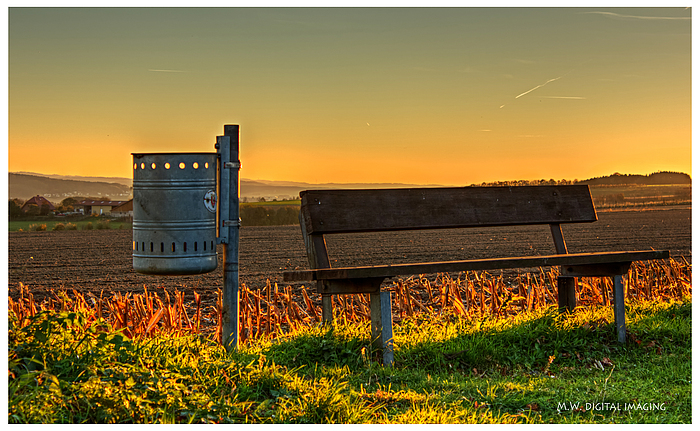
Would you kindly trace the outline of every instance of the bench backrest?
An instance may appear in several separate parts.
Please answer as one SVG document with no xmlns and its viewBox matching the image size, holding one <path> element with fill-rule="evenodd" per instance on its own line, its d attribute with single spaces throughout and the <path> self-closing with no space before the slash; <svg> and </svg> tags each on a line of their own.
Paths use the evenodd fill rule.
<svg viewBox="0 0 700 431">
<path fill-rule="evenodd" d="M 558 225 L 565 223 L 592 222 L 598 220 L 588 185 L 563 185 L 556 186 L 473 187 L 453 188 L 378 189 L 352 190 L 311 190 L 301 192 L 301 208 L 300 221 L 304 224 L 306 235 L 318 235 L 340 233 L 499 226 L 542 224 Z"/>
</svg>

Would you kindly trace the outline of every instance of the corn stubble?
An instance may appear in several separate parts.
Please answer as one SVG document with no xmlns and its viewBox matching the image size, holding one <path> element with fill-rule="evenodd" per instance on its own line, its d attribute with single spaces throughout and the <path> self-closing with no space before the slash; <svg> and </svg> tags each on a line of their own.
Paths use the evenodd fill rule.
<svg viewBox="0 0 700 431">
<path fill-rule="evenodd" d="M 508 275 L 485 272 L 463 272 L 454 277 L 439 273 L 433 280 L 420 275 L 396 280 L 391 284 L 393 321 L 397 322 L 423 313 L 436 314 L 451 313 L 466 317 L 481 317 L 487 315 L 505 317 L 557 304 L 556 280 L 559 268 L 543 269 L 538 271 Z M 20 296 L 17 300 L 9 299 L 9 311 L 16 316 L 16 325 L 25 326 L 31 316 L 45 310 L 83 312 L 91 322 L 102 317 L 129 337 L 150 336 L 166 333 L 182 334 L 189 333 L 200 334 L 220 342 L 222 322 L 222 294 L 218 291 L 215 305 L 205 306 L 195 291 L 193 300 L 185 301 L 185 292 L 150 291 L 144 286 L 143 294 L 115 293 L 108 297 L 71 291 L 53 291 L 51 297 L 38 305 L 29 289 L 20 283 Z M 302 285 L 300 294 L 289 286 L 281 288 L 268 282 L 263 289 L 250 289 L 244 283 L 240 287 L 239 341 L 244 342 L 264 337 L 272 337 L 319 324 L 321 320 L 320 295 Z M 625 281 L 626 301 L 657 299 L 662 300 L 680 299 L 692 295 L 691 278 L 691 264 L 683 258 L 659 262 L 634 262 Z M 612 280 L 608 278 L 580 278 L 577 291 L 578 306 L 609 305 L 612 301 Z M 352 322 L 369 321 L 369 294 L 332 296 L 334 318 Z"/>
</svg>

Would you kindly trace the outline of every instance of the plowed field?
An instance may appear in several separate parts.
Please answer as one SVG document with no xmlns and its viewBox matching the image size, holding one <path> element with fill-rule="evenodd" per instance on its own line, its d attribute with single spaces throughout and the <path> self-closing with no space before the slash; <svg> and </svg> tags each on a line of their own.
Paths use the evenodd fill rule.
<svg viewBox="0 0 700 431">
<path fill-rule="evenodd" d="M 221 244 L 219 248 L 219 268 L 209 274 L 193 276 L 161 277 L 141 275 L 134 272 L 131 258 L 132 230 L 73 231 L 9 233 L 9 260 L 8 264 L 9 296 L 17 297 L 19 282 L 24 283 L 39 301 L 48 290 L 65 288 L 98 294 L 102 291 L 107 295 L 111 292 L 143 292 L 144 285 L 150 290 L 161 288 L 183 290 L 190 299 L 193 289 L 203 296 L 205 302 L 211 302 L 222 285 Z M 528 255 L 555 254 L 548 226 L 534 227 L 467 229 L 329 236 L 327 242 L 334 267 L 361 265 Z M 598 222 L 588 224 L 563 226 L 569 252 L 621 251 L 626 250 L 669 250 L 672 257 L 685 256 L 690 262 L 691 250 L 691 210 L 687 208 L 657 210 L 608 212 L 600 213 Z M 287 269 L 308 268 L 299 226 L 241 227 L 240 256 L 240 281 L 252 289 L 265 287 L 267 280 L 282 285 L 282 272 Z"/>
</svg>

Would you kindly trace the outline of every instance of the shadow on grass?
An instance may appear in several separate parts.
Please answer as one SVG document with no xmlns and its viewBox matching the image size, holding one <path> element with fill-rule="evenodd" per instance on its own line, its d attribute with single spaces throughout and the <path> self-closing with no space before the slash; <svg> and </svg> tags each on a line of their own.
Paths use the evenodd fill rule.
<svg viewBox="0 0 700 431">
<path fill-rule="evenodd" d="M 487 423 L 486 413 L 492 414 L 495 422 L 510 421 L 544 423 L 685 423 L 691 416 L 691 300 L 680 303 L 657 303 L 631 304 L 627 307 L 628 343 L 622 346 L 617 340 L 611 307 L 580 308 L 567 315 L 561 315 L 553 308 L 506 319 L 487 318 L 469 320 L 450 315 L 418 317 L 395 324 L 395 367 L 383 367 L 369 355 L 369 324 L 354 324 L 312 328 L 264 347 L 262 351 L 266 358 L 312 379 L 327 378 L 334 382 L 348 382 L 353 391 L 372 405 L 380 405 L 391 422 L 401 422 L 402 415 L 417 413 L 416 406 L 431 406 L 427 411 L 442 413 L 456 409 L 450 420 Z M 628 407 L 634 403 L 645 408 L 655 403 L 665 409 L 653 412 Z M 627 410 L 594 411 L 600 403 L 623 407 Z M 422 423 L 433 421 L 421 412 L 418 420 Z"/>
<path fill-rule="evenodd" d="M 273 342 L 265 352 L 266 357 L 278 364 L 290 367 L 305 366 L 307 370 L 320 366 L 341 367 L 346 366 L 354 368 L 366 364 L 369 359 L 370 338 L 364 334 L 361 326 L 346 326 L 330 325 L 326 327 L 317 327 L 305 330 L 291 338 L 278 342 Z"/>
<path fill-rule="evenodd" d="M 553 308 L 527 316 L 504 319 L 491 318 L 465 320 L 452 315 L 434 316 L 429 320 L 406 320 L 394 325 L 395 343 L 395 369 L 420 370 L 427 372 L 461 371 L 467 373 L 497 372 L 502 375 L 518 372 L 549 372 L 552 367 L 595 367 L 601 360 L 603 367 L 612 355 L 634 356 L 647 354 L 649 342 L 666 352 L 690 348 L 691 301 L 675 304 L 654 303 L 628 306 L 627 324 L 630 340 L 626 345 L 618 344 L 611 307 L 581 308 L 570 314 L 560 314 Z M 369 326 L 356 324 L 318 327 L 303 331 L 295 336 L 270 345 L 265 354 L 276 363 L 290 367 L 366 367 L 373 356 L 370 351 Z"/>
</svg>

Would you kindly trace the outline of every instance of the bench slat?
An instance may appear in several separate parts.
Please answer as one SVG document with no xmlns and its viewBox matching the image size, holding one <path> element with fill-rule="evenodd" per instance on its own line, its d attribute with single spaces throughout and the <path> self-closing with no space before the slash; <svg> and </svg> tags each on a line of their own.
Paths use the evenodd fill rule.
<svg viewBox="0 0 700 431">
<path fill-rule="evenodd" d="M 623 251 L 619 252 L 592 253 L 506 258 L 469 260 L 404 264 L 322 269 L 284 272 L 284 281 L 303 281 L 389 277 L 416 274 L 424 274 L 481 270 L 489 270 L 549 266 L 601 265 L 615 263 L 623 263 L 643 260 L 664 259 L 669 257 L 669 251 Z"/>
<path fill-rule="evenodd" d="M 584 185 L 482 187 L 355 190 L 310 190 L 301 192 L 302 203 L 301 210 L 307 234 L 320 234 L 450 228 L 589 222 L 597 221 L 597 217 L 588 186 Z"/>
</svg>

